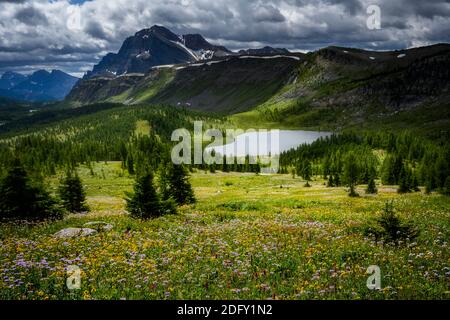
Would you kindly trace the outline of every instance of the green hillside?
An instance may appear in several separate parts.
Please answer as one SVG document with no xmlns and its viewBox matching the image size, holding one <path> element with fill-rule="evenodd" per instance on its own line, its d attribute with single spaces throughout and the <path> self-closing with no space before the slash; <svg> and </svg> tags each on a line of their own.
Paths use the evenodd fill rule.
<svg viewBox="0 0 450 320">
<path fill-rule="evenodd" d="M 450 45 L 436 45 L 436 46 L 393 52 L 369 52 L 361 50 L 333 47 L 327 48 L 308 55 L 303 64 L 297 68 L 295 81 L 285 86 L 270 99 L 253 110 L 231 116 L 236 124 L 246 126 L 253 123 L 264 125 L 276 124 L 288 128 L 302 127 L 340 130 L 344 128 L 387 129 L 401 130 L 407 128 L 413 128 L 430 135 L 441 134 L 449 135 L 450 119 L 450 94 L 449 89 Z"/>
<path fill-rule="evenodd" d="M 131 74 L 113 78 L 94 78 L 81 81 L 73 90 L 65 102 L 73 106 L 102 101 L 117 102 L 128 104 L 144 103 L 183 106 L 191 109 L 231 115 L 231 119 L 239 126 L 279 126 L 287 128 L 317 128 L 337 130 L 344 128 L 383 128 L 398 129 L 413 128 L 427 134 L 438 132 L 448 133 L 450 117 L 450 90 L 450 44 L 440 44 L 432 46 L 405 50 L 380 52 L 338 47 L 329 47 L 305 55 L 285 56 L 237 56 L 198 64 L 169 66 L 151 70 L 146 74 Z"/>
<path fill-rule="evenodd" d="M 78 106 L 88 103 L 106 101 L 130 104 L 143 103 L 181 105 L 197 110 L 219 113 L 234 113 L 248 110 L 268 100 L 285 85 L 291 81 L 288 76 L 297 67 L 299 60 L 287 57 L 268 59 L 242 59 L 238 57 L 190 65 L 183 65 L 154 69 L 145 75 L 128 75 L 115 78 L 95 78 L 81 81 L 66 99 L 74 106 Z"/>
</svg>

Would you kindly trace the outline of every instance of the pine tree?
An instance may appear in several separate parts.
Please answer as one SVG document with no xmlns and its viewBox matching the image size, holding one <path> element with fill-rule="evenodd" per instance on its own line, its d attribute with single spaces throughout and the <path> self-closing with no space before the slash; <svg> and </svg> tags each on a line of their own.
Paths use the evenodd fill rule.
<svg viewBox="0 0 450 320">
<path fill-rule="evenodd" d="M 127 209 L 130 213 L 133 218 L 142 219 L 144 220 L 159 217 L 164 213 L 161 204 L 160 199 L 153 184 L 153 175 L 149 172 L 148 172 L 136 178 L 134 189 L 134 193 L 128 194 L 126 199 L 127 205 L 126 204 Z"/>
<path fill-rule="evenodd" d="M 341 186 L 341 179 L 339 174 L 336 174 L 334 178 L 334 185 L 337 187 Z"/>
<path fill-rule="evenodd" d="M 426 178 L 425 185 L 425 192 L 426 194 L 430 194 L 433 190 L 434 189 L 433 186 L 433 177 L 430 177 L 430 176 Z"/>
<path fill-rule="evenodd" d="M 81 179 L 79 177 L 76 173 L 72 173 L 71 171 L 68 171 L 65 177 L 60 181 L 59 192 L 59 196 L 62 202 L 64 208 L 68 211 L 74 213 L 78 213 L 88 211 L 90 210 L 86 204 L 86 198 Z"/>
<path fill-rule="evenodd" d="M 399 183 L 399 181 L 401 170 L 403 165 L 403 161 L 402 157 L 394 155 L 388 155 L 383 162 L 381 178 L 382 178 L 382 183 L 386 185 L 393 185 Z"/>
<path fill-rule="evenodd" d="M 375 180 L 372 176 L 371 178 L 370 176 L 368 184 L 366 191 L 367 194 L 376 194 L 378 191 L 376 185 Z"/>
<path fill-rule="evenodd" d="M 411 187 L 411 174 L 410 169 L 406 166 L 408 165 L 404 164 L 401 169 L 398 181 L 399 181 L 399 184 L 398 193 L 406 193 L 411 192 L 410 185 Z"/>
<path fill-rule="evenodd" d="M 435 165 L 435 179 L 437 187 L 438 188 L 443 188 L 445 184 L 446 180 L 447 177 L 450 172 L 449 171 L 448 163 L 447 161 L 441 153 L 437 159 Z"/>
<path fill-rule="evenodd" d="M 327 187 L 334 187 L 334 183 L 333 176 L 330 174 L 328 178 L 327 185 Z"/>
<path fill-rule="evenodd" d="M 396 183 L 393 171 L 394 164 L 393 166 L 394 159 L 393 156 L 389 155 L 384 159 L 381 171 L 381 180 L 384 185 L 391 185 Z"/>
<path fill-rule="evenodd" d="M 160 196 L 162 200 L 167 200 L 171 198 L 169 182 L 169 169 L 167 165 L 168 164 L 161 163 L 158 169 L 158 187 Z"/>
<path fill-rule="evenodd" d="M 305 160 L 300 168 L 300 174 L 302 177 L 306 182 L 305 187 L 310 187 L 309 181 L 311 180 L 312 172 L 312 166 L 310 161 L 309 160 Z"/>
<path fill-rule="evenodd" d="M 189 175 L 183 165 L 170 165 L 169 168 L 168 178 L 169 184 L 169 195 L 175 200 L 178 205 L 190 204 L 195 203 L 195 199 L 193 190 L 191 185 L 189 181 Z"/>
<path fill-rule="evenodd" d="M 227 159 L 226 156 L 223 156 L 222 171 L 222 172 L 227 173 L 230 171 L 229 166 L 227 163 Z"/>
<path fill-rule="evenodd" d="M 359 167 L 356 158 L 355 154 L 351 151 L 347 156 L 344 165 L 343 178 L 346 184 L 350 189 L 350 191 L 349 195 L 353 197 L 358 196 L 358 195 L 355 190 L 355 187 L 357 183 L 359 175 Z"/>
<path fill-rule="evenodd" d="M 328 155 L 324 159 L 322 167 L 323 175 L 324 179 L 327 179 L 327 176 L 330 175 L 331 175 L 330 168 L 330 159 Z"/>
<path fill-rule="evenodd" d="M 416 192 L 420 191 L 417 175 L 415 172 L 412 175 L 410 189 L 414 191 L 415 192 Z"/>
<path fill-rule="evenodd" d="M 159 166 L 158 171 L 159 175 L 158 176 L 158 185 L 159 193 L 161 201 L 161 206 L 163 214 L 177 214 L 177 204 L 170 193 L 168 165 L 163 163 Z"/>
<path fill-rule="evenodd" d="M 56 202 L 45 189 L 41 183 L 31 181 L 25 169 L 17 162 L 14 166 L 7 171 L 6 175 L 0 182 L 0 220 L 11 220 L 15 219 L 22 220 L 38 220 L 62 218 L 62 213 Z"/>
<path fill-rule="evenodd" d="M 261 167 L 259 162 L 257 162 L 254 166 L 254 172 L 258 175 L 259 175 L 261 171 Z"/>
<path fill-rule="evenodd" d="M 444 186 L 442 190 L 442 194 L 449 196 L 450 196 L 450 176 L 448 176 L 445 181 Z"/>
<path fill-rule="evenodd" d="M 127 158 L 127 170 L 130 175 L 134 175 L 135 173 L 134 165 L 134 161 L 132 156 L 130 153 Z"/>
</svg>

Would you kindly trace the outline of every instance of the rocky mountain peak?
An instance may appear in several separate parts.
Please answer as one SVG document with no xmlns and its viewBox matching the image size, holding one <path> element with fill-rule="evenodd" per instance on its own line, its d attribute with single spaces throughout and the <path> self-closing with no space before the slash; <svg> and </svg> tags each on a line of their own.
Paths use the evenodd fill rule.
<svg viewBox="0 0 450 320">
<path fill-rule="evenodd" d="M 210 59 L 215 56 L 224 56 L 232 53 L 224 47 L 210 44 L 204 37 L 199 34 L 190 34 L 179 36 L 163 26 L 155 25 L 139 31 L 125 40 L 117 54 L 113 53 L 108 54 L 84 77 L 89 78 L 97 76 L 113 77 L 128 73 L 147 73 L 151 67 L 162 65 L 188 63 L 201 60 Z"/>
</svg>

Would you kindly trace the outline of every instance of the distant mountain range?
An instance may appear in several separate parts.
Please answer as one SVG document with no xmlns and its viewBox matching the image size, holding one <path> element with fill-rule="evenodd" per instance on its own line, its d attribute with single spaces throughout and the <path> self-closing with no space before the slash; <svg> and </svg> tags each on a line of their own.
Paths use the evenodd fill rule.
<svg viewBox="0 0 450 320">
<path fill-rule="evenodd" d="M 49 72 L 45 70 L 39 70 L 30 75 L 25 75 L 9 71 L 3 74 L 0 79 L 0 96 L 23 101 L 51 101 L 64 99 L 79 79 L 58 70 L 53 70 Z"/>
</svg>

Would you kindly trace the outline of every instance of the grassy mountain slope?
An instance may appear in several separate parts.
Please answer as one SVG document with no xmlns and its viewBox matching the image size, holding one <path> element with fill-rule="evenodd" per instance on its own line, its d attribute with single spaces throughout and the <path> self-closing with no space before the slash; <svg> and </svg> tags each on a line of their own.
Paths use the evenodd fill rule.
<svg viewBox="0 0 450 320">
<path fill-rule="evenodd" d="M 103 101 L 118 102 L 129 104 L 144 103 L 154 103 L 189 106 L 193 109 L 223 113 L 232 113 L 245 111 L 263 103 L 269 99 L 292 79 L 289 75 L 299 64 L 299 60 L 283 57 L 270 59 L 233 57 L 221 60 L 195 64 L 153 69 L 146 75 L 131 75 L 114 78 L 101 77 L 81 81 L 74 89 L 67 99 L 72 105 L 77 106 L 87 103 Z"/>
<path fill-rule="evenodd" d="M 375 52 L 335 47 L 330 47 L 308 55 L 297 71 L 296 80 L 284 87 L 270 99 L 253 110 L 242 114 L 233 115 L 232 119 L 237 123 L 242 124 L 262 123 L 266 124 L 277 123 L 287 127 L 301 127 L 337 129 L 350 126 L 361 127 L 416 127 L 425 131 L 440 129 L 448 131 L 450 116 L 449 92 L 450 74 L 450 45 L 438 45 L 429 47 L 390 52 Z"/>
<path fill-rule="evenodd" d="M 305 55 L 297 54 L 297 59 L 285 57 L 231 57 L 199 64 L 182 65 L 153 69 L 146 74 L 130 75 L 113 78 L 97 78 L 81 81 L 69 96 L 67 102 L 74 106 L 100 101 L 118 102 L 128 104 L 144 103 L 157 104 L 182 105 L 193 109 L 231 115 L 231 119 L 239 126 L 273 126 L 295 128 L 318 128 L 339 130 L 344 127 L 378 128 L 383 127 L 395 128 L 414 127 L 425 132 L 448 131 L 450 120 L 449 88 L 450 80 L 450 44 L 440 44 L 431 46 L 398 51 L 378 52 L 338 47 L 329 47 Z"/>
</svg>

